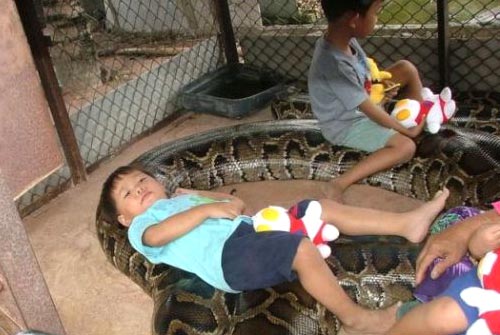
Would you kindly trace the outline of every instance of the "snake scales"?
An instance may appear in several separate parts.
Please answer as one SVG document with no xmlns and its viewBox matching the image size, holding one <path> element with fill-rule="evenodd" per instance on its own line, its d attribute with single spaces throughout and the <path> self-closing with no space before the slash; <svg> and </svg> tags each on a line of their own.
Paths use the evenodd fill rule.
<svg viewBox="0 0 500 335">
<path fill-rule="evenodd" d="M 338 327 L 336 318 L 313 300 L 296 282 L 282 284 L 272 288 L 238 294 L 227 294 L 213 289 L 195 276 L 165 265 L 153 265 L 132 249 L 127 240 L 125 231 L 103 220 L 98 209 L 96 222 L 98 235 L 104 251 L 111 262 L 153 297 L 155 304 L 152 327 L 155 334 L 336 334 Z M 314 120 L 281 120 L 235 126 L 216 130 L 166 144 L 144 154 L 135 161 L 147 167 L 164 183 L 168 192 L 172 192 L 177 186 L 210 189 L 224 185 L 251 181 L 300 179 L 327 180 L 347 170 L 365 155 L 361 152 L 325 143 Z M 482 206 L 500 196 L 498 158 L 500 143 L 495 135 L 479 133 L 475 130 L 450 127 L 435 136 L 423 137 L 419 143 L 419 155 L 409 162 L 370 177 L 363 182 L 419 199 L 426 200 L 445 184 L 452 192 L 446 207 L 464 204 Z M 351 296 L 361 303 L 372 308 L 388 305 L 397 300 L 410 298 L 417 247 L 396 238 L 375 239 L 368 237 L 347 239 L 336 243 L 327 262 L 340 279 L 343 286 Z"/>
</svg>

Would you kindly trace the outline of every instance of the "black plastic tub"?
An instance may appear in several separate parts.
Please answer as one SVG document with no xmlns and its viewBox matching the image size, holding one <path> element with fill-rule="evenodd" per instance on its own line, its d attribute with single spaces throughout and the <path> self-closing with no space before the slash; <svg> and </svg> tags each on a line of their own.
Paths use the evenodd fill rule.
<svg viewBox="0 0 500 335">
<path fill-rule="evenodd" d="M 264 107 L 275 97 L 286 90 L 283 78 L 275 73 L 263 70 L 243 64 L 231 64 L 223 67 L 214 72 L 208 74 L 185 86 L 180 95 L 181 103 L 185 109 L 195 112 L 207 113 L 234 118 L 239 118 Z"/>
</svg>

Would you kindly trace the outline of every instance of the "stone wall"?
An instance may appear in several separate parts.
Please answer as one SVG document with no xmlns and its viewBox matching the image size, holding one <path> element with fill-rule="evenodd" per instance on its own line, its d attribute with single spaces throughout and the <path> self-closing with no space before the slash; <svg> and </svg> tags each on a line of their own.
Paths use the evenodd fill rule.
<svg viewBox="0 0 500 335">
<path fill-rule="evenodd" d="M 191 36 L 195 35 L 212 34 L 216 31 L 217 25 L 214 21 L 214 11 L 211 0 L 203 0 L 199 1 L 189 0 L 105 0 L 106 18 L 108 28 L 137 33 L 156 33 L 160 32 Z M 260 8 L 257 0 L 228 0 L 234 27 L 250 27 L 261 23 L 261 17 Z"/>
</svg>

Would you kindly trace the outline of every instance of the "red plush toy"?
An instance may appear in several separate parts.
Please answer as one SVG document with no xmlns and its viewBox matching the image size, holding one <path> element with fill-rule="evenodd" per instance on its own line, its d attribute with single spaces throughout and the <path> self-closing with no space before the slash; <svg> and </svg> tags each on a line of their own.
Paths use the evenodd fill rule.
<svg viewBox="0 0 500 335">
<path fill-rule="evenodd" d="M 471 287 L 466 289 L 461 292 L 461 296 L 466 303 L 479 309 L 479 319 L 474 322 L 469 328 L 466 333 L 468 335 L 500 335 L 500 249 L 486 253 L 478 266 L 478 276 L 481 282 L 483 288 Z"/>
<path fill-rule="evenodd" d="M 410 128 L 420 124 L 425 117 L 426 123 L 425 130 L 433 134 L 438 132 L 442 124 L 447 122 L 455 113 L 457 110 L 456 104 L 452 97 L 451 90 L 446 86 L 439 94 L 435 94 L 428 88 L 423 88 L 421 93 L 423 98 L 422 102 L 410 99 L 403 99 L 398 101 L 390 115 L 406 128 Z"/>
<path fill-rule="evenodd" d="M 323 258 L 327 258 L 331 253 L 331 249 L 326 242 L 335 240 L 339 235 L 338 229 L 332 225 L 328 224 L 321 220 L 321 204 L 317 201 L 309 201 L 306 208 L 299 208 L 295 206 L 288 210 L 282 207 L 276 206 L 270 206 L 263 209 L 258 212 L 252 217 L 255 230 L 258 232 L 274 230 L 288 231 L 292 233 L 300 233 L 310 238 L 313 243 L 317 246 Z"/>
</svg>

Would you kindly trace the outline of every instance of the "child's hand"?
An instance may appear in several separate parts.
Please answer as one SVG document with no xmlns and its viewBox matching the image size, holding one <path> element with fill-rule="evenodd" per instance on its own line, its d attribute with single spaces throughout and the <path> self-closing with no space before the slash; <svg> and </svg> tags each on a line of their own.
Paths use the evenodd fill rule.
<svg viewBox="0 0 500 335">
<path fill-rule="evenodd" d="M 198 191 L 196 190 L 189 189 L 177 187 L 174 193 L 174 195 L 192 194 L 198 194 Z"/>
<path fill-rule="evenodd" d="M 414 138 L 421 134 L 423 130 L 426 123 L 426 119 L 427 115 L 422 119 L 421 123 L 416 126 L 409 128 L 407 134 L 404 134 L 407 136 L 411 138 Z"/>
<path fill-rule="evenodd" d="M 484 225 L 480 227 L 474 232 L 469 241 L 468 247 L 470 252 L 472 256 L 478 259 L 482 258 L 487 252 L 494 250 L 500 247 L 500 224 L 491 224 L 487 225 Z"/>
<path fill-rule="evenodd" d="M 384 90 L 383 93 L 384 95 L 382 99 L 378 104 L 383 108 L 385 109 L 386 106 L 389 102 L 394 101 L 395 97 L 397 96 L 399 92 L 400 84 L 389 80 L 384 80 L 383 83 Z"/>
<path fill-rule="evenodd" d="M 197 190 L 181 188 L 177 188 L 175 192 L 175 195 L 189 194 L 194 194 L 205 197 L 210 198 L 214 200 L 221 201 L 225 201 L 234 199 L 238 197 L 236 197 L 230 194 L 215 191 Z"/>
<path fill-rule="evenodd" d="M 385 80 L 383 83 L 384 85 L 384 89 L 385 97 L 384 99 L 388 101 L 395 98 L 399 92 L 400 84 L 389 80 Z"/>
<path fill-rule="evenodd" d="M 235 198 L 227 202 L 219 202 L 202 205 L 205 206 L 208 212 L 208 216 L 212 218 L 224 218 L 233 219 L 238 216 L 242 214 L 244 207 L 244 202 L 237 198 Z"/>
</svg>

